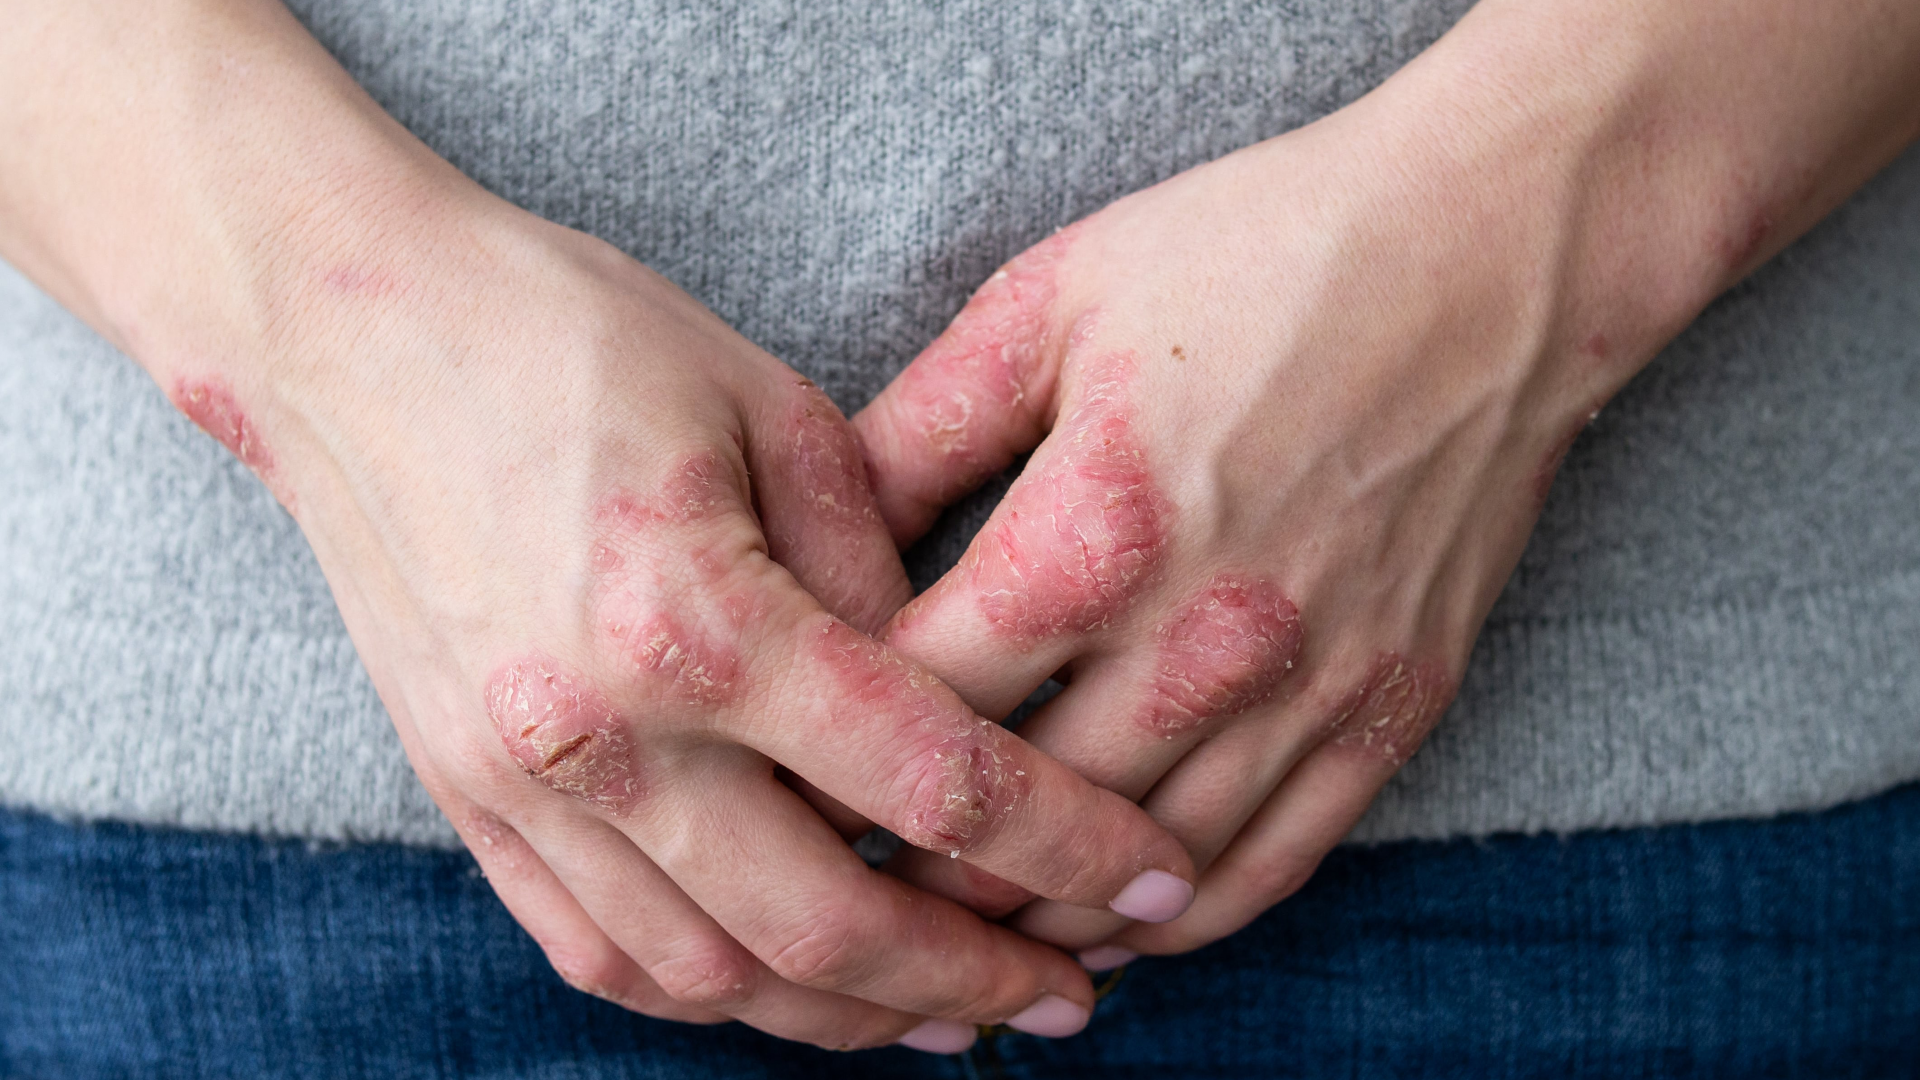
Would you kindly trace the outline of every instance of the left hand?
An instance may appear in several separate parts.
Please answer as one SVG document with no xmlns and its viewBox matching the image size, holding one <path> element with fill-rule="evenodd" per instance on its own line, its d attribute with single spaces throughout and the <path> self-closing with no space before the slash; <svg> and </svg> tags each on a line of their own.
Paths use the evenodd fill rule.
<svg viewBox="0 0 1920 1080">
<path fill-rule="evenodd" d="M 942 506 L 1031 449 L 1034 456 L 957 567 L 893 619 L 887 643 L 928 666 L 982 715 L 1001 718 L 1053 674 L 1069 685 L 1020 730 L 1038 748 L 1145 807 L 1187 846 L 1204 873 L 1191 909 L 1161 926 L 1038 900 L 977 870 L 920 852 L 903 853 L 895 872 L 995 916 L 1038 938 L 1077 950 L 1107 941 L 1104 957 L 1185 951 L 1233 932 L 1301 885 L 1428 733 L 1450 702 L 1481 624 L 1520 556 L 1561 456 L 1597 409 L 1756 251 L 1749 243 L 1703 251 L 1645 290 L 1619 218 L 1584 214 L 1610 190 L 1604 124 L 1571 127 L 1553 94 L 1519 106 L 1503 96 L 1433 100 L 1446 62 L 1427 60 L 1342 112 L 1125 198 L 1025 252 L 992 277 L 933 345 L 857 418 L 886 523 L 903 545 L 927 530 Z"/>
</svg>

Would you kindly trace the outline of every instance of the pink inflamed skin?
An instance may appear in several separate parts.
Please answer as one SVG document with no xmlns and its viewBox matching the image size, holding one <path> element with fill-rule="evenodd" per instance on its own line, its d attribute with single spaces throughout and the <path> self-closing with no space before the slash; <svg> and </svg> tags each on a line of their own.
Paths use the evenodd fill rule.
<svg viewBox="0 0 1920 1080">
<path fill-rule="evenodd" d="M 263 479 L 298 516 L 414 766 L 505 902 L 572 986 L 655 1016 L 699 1022 L 737 1019 L 777 1035 L 839 1049 L 888 1043 L 949 1050 L 991 1022 L 1068 1035 L 1091 1015 L 1093 984 L 1073 957 L 862 862 L 848 841 L 878 823 L 942 860 L 1085 911 L 1145 891 L 1192 893 L 1193 866 L 1183 847 L 1136 805 L 1087 781 L 975 711 L 926 667 L 873 638 L 911 592 L 850 424 L 824 390 L 741 339 L 677 289 L 606 246 L 467 191 L 445 197 L 481 216 L 408 245 L 398 233 L 348 274 L 322 259 L 288 317 L 314 316 L 283 336 L 303 351 L 277 360 L 273 379 L 177 374 L 167 384 L 178 407 Z M 485 238 L 467 252 L 447 236 Z"/>
<path fill-rule="evenodd" d="M 1066 686 L 1021 726 L 1020 735 L 1102 787 L 1138 801 L 1185 844 L 1204 873 L 1190 908 L 1171 922 L 1141 923 L 1123 899 L 1102 912 L 1076 909 L 923 851 L 902 851 L 891 871 L 1103 965 L 1130 954 L 1184 952 L 1235 930 L 1300 886 L 1445 715 L 1479 627 L 1518 557 L 1561 457 L 1656 340 L 1590 307 L 1568 316 L 1511 300 L 1548 272 L 1520 240 L 1534 224 L 1486 208 L 1471 248 L 1405 240 L 1426 214 L 1481 213 L 1440 190 L 1413 188 L 1333 149 L 1343 113 L 1320 127 L 1259 145 L 1127 198 L 1043 241 L 990 278 L 941 337 L 855 420 L 890 533 L 911 543 L 947 502 L 1030 450 L 1030 460 L 958 564 L 892 620 L 885 642 L 925 665 L 983 716 L 1002 718 L 1051 676 Z"/>
</svg>

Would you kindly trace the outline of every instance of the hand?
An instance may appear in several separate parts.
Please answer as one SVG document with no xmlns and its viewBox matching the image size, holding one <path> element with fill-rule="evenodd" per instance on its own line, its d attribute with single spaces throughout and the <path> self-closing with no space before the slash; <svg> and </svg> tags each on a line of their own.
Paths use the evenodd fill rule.
<svg viewBox="0 0 1920 1080">
<path fill-rule="evenodd" d="M 1029 250 L 987 281 L 946 332 L 856 419 L 888 526 L 903 545 L 922 533 L 944 505 L 1031 448 L 1031 460 L 957 567 L 894 619 L 885 640 L 928 666 L 982 714 L 999 718 L 1054 673 L 1068 686 L 1023 726 L 1021 735 L 1102 786 L 1142 801 L 1205 868 L 1197 900 L 1181 919 L 1153 927 L 1043 901 L 1026 905 L 1010 924 L 1068 948 L 1110 943 L 1089 961 L 1187 950 L 1232 932 L 1301 885 L 1446 710 L 1482 620 L 1516 562 L 1562 454 L 1596 410 L 1715 294 L 1788 240 L 1912 135 L 1912 103 L 1889 124 L 1887 106 L 1912 78 L 1894 45 L 1814 32 L 1817 4 L 1771 3 L 1773 23 L 1740 5 L 1531 5 L 1484 2 L 1447 40 L 1368 98 L 1322 121 L 1128 197 Z M 1027 902 L 1025 889 L 909 852 L 894 867 L 902 876 L 996 916 Z M 1736 63 L 1699 64 L 1700 53 L 1751 37 L 1808 46 L 1783 67 L 1757 52 Z M 1870 59 L 1880 97 L 1847 98 L 1845 65 L 1818 51 L 1851 47 Z"/>
<path fill-rule="evenodd" d="M 604 244 L 529 216 L 482 192 L 386 118 L 276 6 L 172 4 L 153 10 L 84 3 L 41 11 L 4 39 L 11 64 L 90 72 L 77 80 L 31 79 L 0 108 L 36 156 L 0 171 L 0 240 L 8 254 L 137 357 L 187 414 L 258 472 L 304 529 L 412 762 L 507 904 L 574 984 L 655 1016 L 707 1021 L 735 1017 L 773 1033 L 830 1046 L 958 1044 L 978 1021 L 1065 1035 L 1089 1015 L 1092 987 L 1072 959 L 865 866 L 786 776 L 839 816 L 861 813 L 915 842 L 1066 903 L 1106 905 L 1134 882 L 1191 879 L 1186 853 L 1134 804 L 1090 784 L 969 710 L 947 687 L 866 635 L 908 596 L 903 572 L 873 505 L 851 430 L 825 396 L 656 275 Z M 94 169 L 110 148 L 128 162 Z"/>
<path fill-rule="evenodd" d="M 927 665 L 983 715 L 1001 717 L 1056 671 L 1068 687 L 1027 721 L 1021 735 L 1100 785 L 1145 803 L 1206 869 L 1194 907 L 1172 924 L 1120 938 L 1130 950 L 1180 951 L 1233 931 L 1301 882 L 1422 739 L 1447 704 L 1480 620 L 1518 555 L 1558 447 L 1591 409 L 1560 410 L 1533 352 L 1539 325 L 1504 304 L 1517 274 L 1492 257 L 1444 276 L 1434 271 L 1459 254 L 1418 240 L 1431 202 L 1389 190 L 1332 130 L 1303 132 L 1208 165 L 1118 203 L 1038 245 L 992 277 L 943 335 L 858 418 L 888 523 L 902 542 L 920 533 L 950 498 L 1038 443 L 1029 463 L 957 567 L 894 619 L 885 640 Z M 1026 891 L 909 853 L 895 867 L 905 877 L 997 915 L 1028 899 Z M 1030 903 L 1011 924 L 1040 938 L 1078 949 L 1124 930 L 1120 916 Z"/>
<path fill-rule="evenodd" d="M 1013 1017 L 1048 993 L 1084 1009 L 1091 990 L 1068 959 L 865 867 L 827 823 L 775 777 L 775 764 L 910 840 L 1068 902 L 1104 904 L 1150 866 L 1185 874 L 1185 855 L 1132 805 L 1092 786 L 972 712 L 921 669 L 864 636 L 907 596 L 904 574 L 872 503 L 850 431 L 826 395 L 738 337 L 670 285 L 597 242 L 523 217 L 504 229 L 446 228 L 480 238 L 468 274 L 387 257 L 343 266 L 325 279 L 310 324 L 357 326 L 354 342 L 321 333 L 286 378 L 235 385 L 180 375 L 175 400 L 289 495 L 418 773 L 462 833 L 508 905 L 576 983 L 648 1012 L 685 1019 L 730 1015 L 783 1035 L 836 1046 L 894 1041 L 925 1015 L 978 1023 Z"/>
</svg>

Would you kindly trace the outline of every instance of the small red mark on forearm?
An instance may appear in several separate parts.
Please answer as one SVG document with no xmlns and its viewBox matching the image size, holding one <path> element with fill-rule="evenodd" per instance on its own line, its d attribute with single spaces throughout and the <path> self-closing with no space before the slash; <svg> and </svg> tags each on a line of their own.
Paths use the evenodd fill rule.
<svg viewBox="0 0 1920 1080">
<path fill-rule="evenodd" d="M 1093 364 L 1080 401 L 1055 435 L 1056 450 L 1037 474 L 1022 477 L 1002 511 L 967 553 L 967 576 L 985 616 L 994 626 L 1026 637 L 1099 628 L 1119 612 L 1161 561 L 1169 505 L 1151 479 L 1144 450 L 1132 432 L 1133 413 L 1125 392 L 1133 367 L 1131 357 L 1117 355 Z"/>
<path fill-rule="evenodd" d="M 1774 233 L 1774 223 L 1772 215 L 1765 208 L 1754 211 L 1748 219 L 1744 230 L 1723 235 L 1720 241 L 1720 253 L 1729 273 L 1734 274 L 1743 273 L 1752 268 L 1752 264 L 1769 243 Z"/>
<path fill-rule="evenodd" d="M 339 265 L 328 271 L 322 279 L 327 288 L 335 293 L 368 297 L 378 297 L 400 292 L 403 287 L 401 280 L 388 272 L 351 265 Z"/>
<path fill-rule="evenodd" d="M 1434 662 L 1411 663 L 1397 653 L 1379 653 L 1366 679 L 1347 699 L 1331 722 L 1333 742 L 1377 755 L 1397 767 L 1408 760 L 1450 705 L 1457 688 L 1444 667 Z"/>
<path fill-rule="evenodd" d="M 1171 739 L 1212 717 L 1238 714 L 1267 700 L 1290 669 L 1302 642 L 1302 628 L 1296 606 L 1271 582 L 1219 576 L 1157 629 L 1158 661 L 1151 702 L 1141 721 L 1150 730 Z"/>
<path fill-rule="evenodd" d="M 626 724 L 599 695 L 548 657 L 535 655 L 504 667 L 490 681 L 485 692 L 486 708 L 506 749 L 527 772 L 551 788 L 617 814 L 627 813 L 646 793 L 643 775 Z"/>
</svg>

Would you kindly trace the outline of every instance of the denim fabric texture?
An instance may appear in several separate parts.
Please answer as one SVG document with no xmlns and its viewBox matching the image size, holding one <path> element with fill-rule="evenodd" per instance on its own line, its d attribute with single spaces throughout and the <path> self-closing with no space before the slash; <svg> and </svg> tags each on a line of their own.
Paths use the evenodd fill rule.
<svg viewBox="0 0 1920 1080">
<path fill-rule="evenodd" d="M 1920 785 L 1820 814 L 1630 831 L 1340 848 L 1303 892 L 1231 939 L 1184 957 L 1140 960 L 1123 971 L 1084 1035 L 1054 1042 L 1016 1034 L 985 1039 L 965 1058 L 936 1058 L 897 1048 L 841 1055 L 779 1042 L 736 1025 L 700 1028 L 641 1019 L 565 987 L 496 900 L 466 854 L 385 845 L 341 848 L 0 814 L 0 1076 L 22 1080 L 327 1078 L 552 1080 L 744 1078 L 1511 1077 L 1891 1077 L 1920 1075 Z"/>
</svg>

